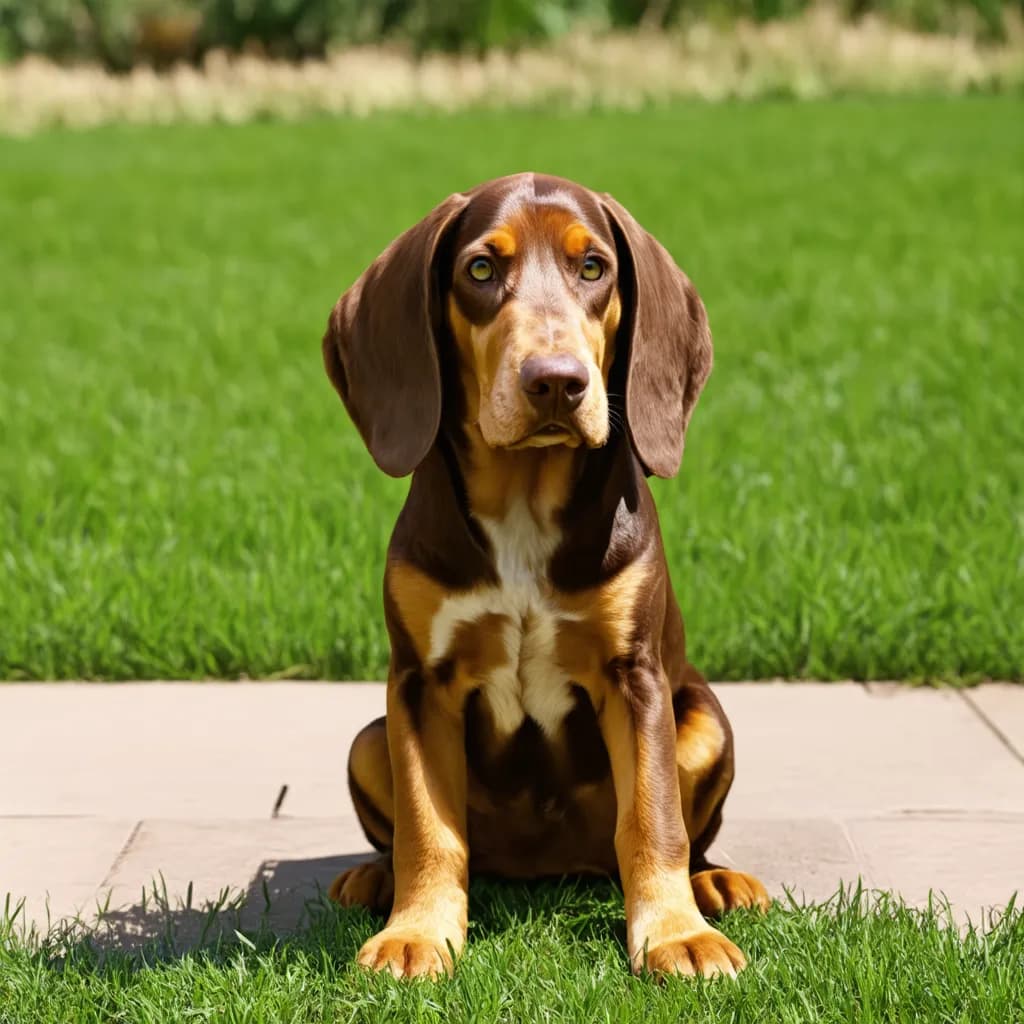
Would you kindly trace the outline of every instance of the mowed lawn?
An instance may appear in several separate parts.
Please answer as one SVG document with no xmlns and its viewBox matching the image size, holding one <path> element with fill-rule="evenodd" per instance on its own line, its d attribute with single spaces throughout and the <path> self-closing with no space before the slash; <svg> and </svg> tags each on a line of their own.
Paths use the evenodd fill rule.
<svg viewBox="0 0 1024 1024">
<path fill-rule="evenodd" d="M 702 291 L 716 340 L 716 368 L 693 421 L 681 477 L 655 486 L 677 591 L 687 620 L 693 660 L 711 677 L 1024 678 L 1024 317 L 1024 105 L 1016 98 L 689 106 L 639 113 L 415 115 L 238 126 L 121 127 L 0 141 L 0 678 L 180 678 L 214 676 L 381 677 L 387 659 L 379 591 L 386 541 L 407 484 L 382 477 L 362 448 L 320 366 L 320 336 L 333 301 L 391 238 L 449 193 L 496 174 L 531 168 L 559 173 L 615 194 L 666 244 Z"/>
<path fill-rule="evenodd" d="M 86 940 L 68 943 L 55 936 L 42 947 L 6 940 L 0 924 L 0 1019 L 6 1024 L 105 1024 L 111 1022 L 215 1021 L 278 1024 L 287 1022 L 509 1024 L 548 1022 L 622 1024 L 695 1022 L 720 1024 L 877 1024 L 888 1022 L 951 1024 L 1016 1024 L 1024 1019 L 1024 916 L 1016 908 L 984 929 L 959 934 L 940 913 L 908 910 L 887 898 L 858 900 L 848 895 L 823 906 L 797 909 L 778 905 L 765 917 L 737 911 L 722 923 L 723 930 L 744 949 L 750 964 L 736 981 L 671 979 L 664 983 L 629 975 L 620 896 L 610 884 L 476 885 L 471 890 L 470 940 L 451 980 L 403 982 L 364 971 L 352 963 L 359 946 L 381 923 L 367 914 L 312 904 L 308 926 L 296 937 L 277 941 L 270 932 L 244 934 L 185 954 L 175 942 L 175 922 L 199 914 L 169 913 L 166 936 L 138 954 L 110 953 Z"/>
</svg>

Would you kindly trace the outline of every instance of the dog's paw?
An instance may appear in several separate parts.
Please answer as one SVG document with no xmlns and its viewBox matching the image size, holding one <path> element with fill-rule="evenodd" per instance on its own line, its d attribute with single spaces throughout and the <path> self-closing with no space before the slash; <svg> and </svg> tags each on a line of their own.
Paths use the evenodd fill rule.
<svg viewBox="0 0 1024 1024">
<path fill-rule="evenodd" d="M 337 876 L 328 889 L 327 894 L 329 898 L 344 907 L 362 906 L 374 912 L 384 914 L 390 910 L 394 894 L 394 877 L 390 858 L 380 858 L 369 862 L 357 865 Z"/>
<path fill-rule="evenodd" d="M 439 936 L 431 936 L 400 927 L 385 929 L 366 942 L 357 956 L 357 961 L 361 966 L 377 971 L 389 971 L 395 978 L 408 978 L 423 977 L 436 978 L 453 972 L 453 961 L 446 941 Z"/>
<path fill-rule="evenodd" d="M 707 928 L 670 939 L 646 950 L 646 955 L 634 961 L 634 972 L 639 973 L 645 969 L 652 974 L 713 977 L 723 975 L 733 977 L 747 965 L 744 955 L 731 941 L 715 929 Z"/>
<path fill-rule="evenodd" d="M 692 875 L 691 882 L 697 905 L 703 916 L 714 917 L 738 908 L 752 908 L 764 912 L 771 905 L 771 900 L 761 882 L 753 876 L 742 872 L 719 868 L 714 868 Z"/>
</svg>

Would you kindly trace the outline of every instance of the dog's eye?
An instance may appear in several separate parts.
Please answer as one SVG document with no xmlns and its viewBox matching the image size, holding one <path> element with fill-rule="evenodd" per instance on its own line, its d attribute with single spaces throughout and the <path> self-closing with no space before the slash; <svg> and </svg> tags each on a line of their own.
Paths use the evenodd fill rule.
<svg viewBox="0 0 1024 1024">
<path fill-rule="evenodd" d="M 486 282 L 493 279 L 495 271 L 492 263 L 487 259 L 483 257 L 477 257 L 471 261 L 468 267 L 469 274 L 476 282 Z"/>
<path fill-rule="evenodd" d="M 581 269 L 581 276 L 584 280 L 591 281 L 595 281 L 601 278 L 604 269 L 601 261 L 591 256 L 584 259 Z"/>
</svg>

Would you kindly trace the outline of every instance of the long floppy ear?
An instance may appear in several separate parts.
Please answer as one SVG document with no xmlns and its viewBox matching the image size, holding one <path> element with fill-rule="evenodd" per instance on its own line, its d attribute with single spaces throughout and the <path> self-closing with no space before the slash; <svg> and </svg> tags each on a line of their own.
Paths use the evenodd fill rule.
<svg viewBox="0 0 1024 1024">
<path fill-rule="evenodd" d="M 679 269 L 666 249 L 636 222 L 630 213 L 608 194 L 600 197 L 615 232 L 620 266 L 620 281 L 626 313 L 623 330 L 629 332 L 626 389 L 626 419 L 633 447 L 647 471 L 665 479 L 677 474 L 682 460 L 686 429 L 698 398 L 712 368 L 712 341 L 704 305 L 686 275 Z"/>
<path fill-rule="evenodd" d="M 351 287 L 339 299 L 330 316 L 322 344 L 324 366 L 375 462 L 385 472 L 398 478 L 416 469 L 434 442 L 440 422 L 442 399 L 437 340 L 441 316 L 440 287 L 435 270 L 443 239 L 469 198 L 455 193 L 434 209 L 427 217 L 394 240 Z"/>
</svg>

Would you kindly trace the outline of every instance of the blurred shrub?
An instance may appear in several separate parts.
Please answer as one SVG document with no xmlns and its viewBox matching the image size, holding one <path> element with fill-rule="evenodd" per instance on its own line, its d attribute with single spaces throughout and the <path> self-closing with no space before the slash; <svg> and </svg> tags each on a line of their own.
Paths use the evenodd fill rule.
<svg viewBox="0 0 1024 1024">
<path fill-rule="evenodd" d="M 209 50 L 254 51 L 285 58 L 323 55 L 330 46 L 395 39 L 420 50 L 480 51 L 493 47 L 510 47 L 556 37 L 574 26 L 664 28 L 698 19 L 724 20 L 742 18 L 762 21 L 789 16 L 806 9 L 810 0 L 0 0 L 0 58 L 40 54 L 59 61 L 92 60 L 119 71 L 141 62 L 161 65 L 196 59 Z M 842 12 L 853 19 L 875 12 L 912 27 L 933 31 L 971 28 L 978 36 L 1003 37 L 1002 0 L 836 0 Z M 1024 10 L 1024 0 L 1014 2 Z"/>
<path fill-rule="evenodd" d="M 0 55 L 7 57 L 40 54 L 58 61 L 85 60 L 98 61 L 115 70 L 125 70 L 140 59 L 161 63 L 164 59 L 188 59 L 198 54 L 199 30 L 204 16 L 199 4 L 172 0 L 0 0 Z M 167 58 L 160 57 L 163 50 L 169 51 Z"/>
</svg>

